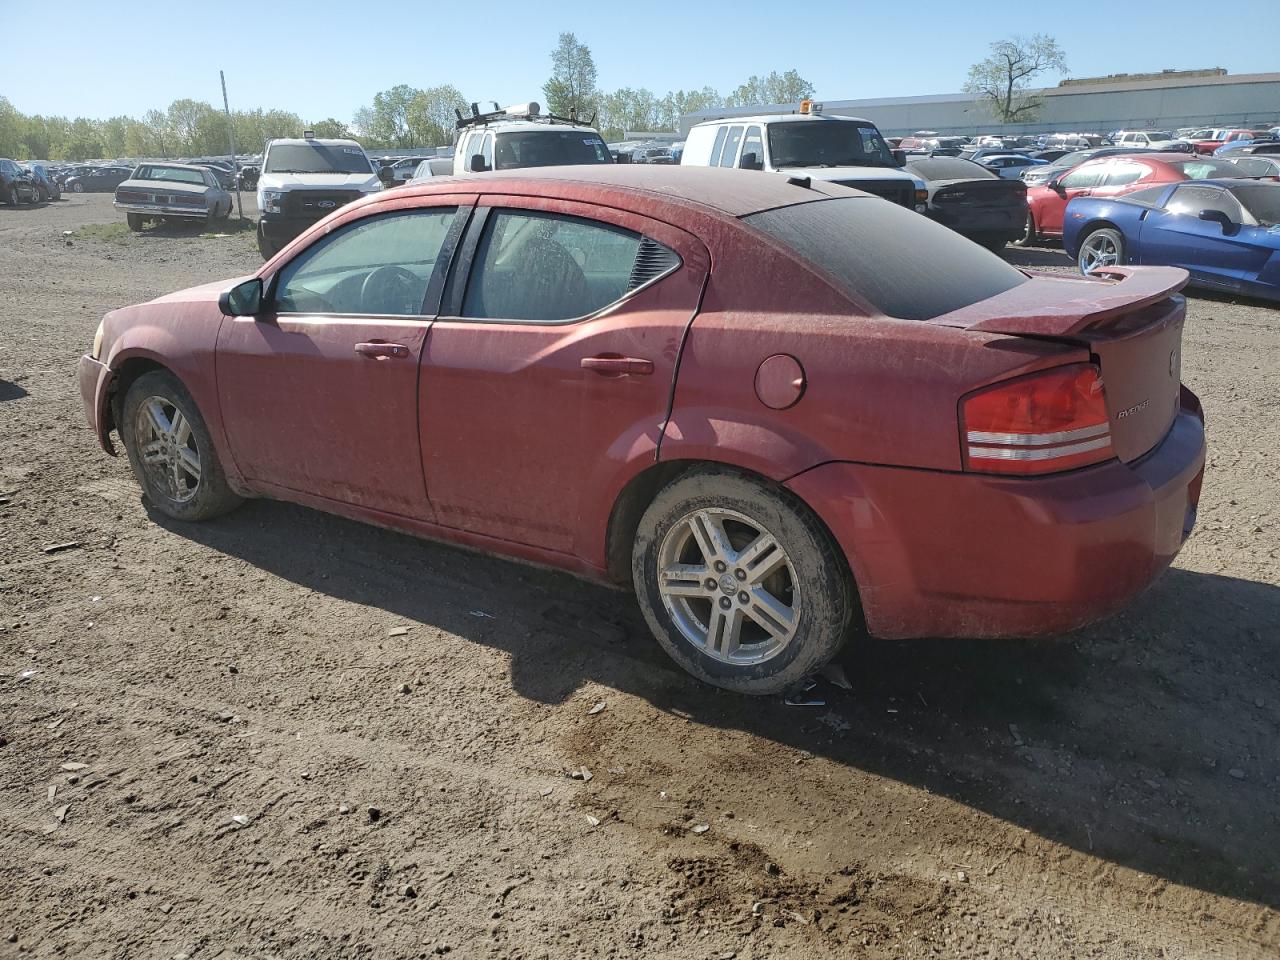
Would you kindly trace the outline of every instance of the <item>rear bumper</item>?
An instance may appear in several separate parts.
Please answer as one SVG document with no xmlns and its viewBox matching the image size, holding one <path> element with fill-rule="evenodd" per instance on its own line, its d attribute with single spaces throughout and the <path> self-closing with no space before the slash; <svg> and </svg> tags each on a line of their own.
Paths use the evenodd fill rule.
<svg viewBox="0 0 1280 960">
<path fill-rule="evenodd" d="M 1194 524 L 1205 460 L 1205 434 L 1197 400 L 1184 390 L 1184 406 L 1163 442 L 1137 463 L 1115 462 L 1043 478 L 1010 478 L 838 463 L 824 465 L 793 478 L 787 485 L 819 513 L 841 545 L 856 579 L 869 631 L 877 637 L 1017 637 L 1065 632 L 1116 612 L 1153 583 L 1174 559 Z"/>
<path fill-rule="evenodd" d="M 117 201 L 113 203 L 115 208 L 122 211 L 150 216 L 160 216 L 186 218 L 204 220 L 210 215 L 207 207 L 194 208 L 187 206 L 178 206 L 138 203 L 122 203 Z"/>
<path fill-rule="evenodd" d="M 111 368 L 88 355 L 84 355 L 80 359 L 78 366 L 78 380 L 86 418 L 89 424 L 94 431 L 104 451 L 114 456 L 116 452 L 110 438 L 111 421 L 108 405 L 109 391 L 114 374 Z"/>
<path fill-rule="evenodd" d="M 931 219 L 965 236 L 988 234 L 1004 234 L 1011 237 L 1021 236 L 1025 228 L 1026 208 L 1013 207 L 997 209 L 958 211 L 946 210 L 931 206 L 928 215 Z"/>
</svg>

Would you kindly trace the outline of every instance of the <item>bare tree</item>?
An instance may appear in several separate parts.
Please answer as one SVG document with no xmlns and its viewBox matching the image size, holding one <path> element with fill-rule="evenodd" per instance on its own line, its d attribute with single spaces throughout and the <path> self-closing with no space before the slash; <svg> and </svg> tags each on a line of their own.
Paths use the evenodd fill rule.
<svg viewBox="0 0 1280 960">
<path fill-rule="evenodd" d="M 1043 34 L 1037 34 L 1029 38 L 1017 37 L 993 43 L 988 57 L 971 67 L 964 89 L 988 103 L 994 116 L 1004 123 L 1033 121 L 1042 102 L 1029 93 L 1030 80 L 1047 71 L 1066 72 L 1065 56 L 1055 39 Z"/>
</svg>

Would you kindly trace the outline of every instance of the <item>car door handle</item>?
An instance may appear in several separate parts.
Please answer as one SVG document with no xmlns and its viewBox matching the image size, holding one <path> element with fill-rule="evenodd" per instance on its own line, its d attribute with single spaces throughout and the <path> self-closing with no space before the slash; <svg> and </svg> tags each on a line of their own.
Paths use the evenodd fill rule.
<svg viewBox="0 0 1280 960">
<path fill-rule="evenodd" d="M 405 358 L 409 356 L 409 348 L 401 344 L 375 341 L 373 342 L 357 343 L 354 348 L 355 352 L 360 355 L 378 359 L 395 358 Z"/>
<path fill-rule="evenodd" d="M 616 375 L 621 374 L 651 375 L 654 371 L 654 363 L 650 360 L 646 359 L 616 356 L 598 356 L 582 358 L 579 365 L 584 369 L 605 375 L 612 374 Z"/>
</svg>

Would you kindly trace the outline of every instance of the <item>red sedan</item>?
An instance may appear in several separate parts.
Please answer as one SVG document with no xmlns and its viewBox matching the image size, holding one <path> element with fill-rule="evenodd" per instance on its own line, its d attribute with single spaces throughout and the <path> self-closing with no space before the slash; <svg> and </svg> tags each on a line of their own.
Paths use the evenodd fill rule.
<svg viewBox="0 0 1280 960">
<path fill-rule="evenodd" d="M 1076 196 L 1120 196 L 1148 186 L 1178 181 L 1242 177 L 1242 171 L 1226 160 L 1172 153 L 1114 155 L 1089 160 L 1039 186 L 1028 188 L 1028 219 L 1021 245 L 1029 245 L 1044 237 L 1061 238 L 1063 231 L 1063 220 L 1067 203 Z"/>
<path fill-rule="evenodd" d="M 1169 268 L 1117 269 L 1106 280 L 1025 275 L 978 246 L 916 214 L 836 184 L 726 169 L 613 166 L 526 170 L 518 179 L 485 175 L 384 192 L 342 208 L 291 243 L 251 277 L 194 288 L 107 314 L 79 375 L 88 418 L 107 453 L 117 430 L 144 494 L 157 511 L 183 521 L 209 520 L 249 497 L 271 497 L 632 586 L 653 634 L 677 662 L 704 681 L 752 694 L 786 690 L 820 668 L 861 622 L 878 637 L 1017 636 L 1067 630 L 1116 610 L 1146 588 L 1174 558 L 1194 522 L 1206 449 L 1198 401 L 1178 380 L 1185 272 Z"/>
</svg>

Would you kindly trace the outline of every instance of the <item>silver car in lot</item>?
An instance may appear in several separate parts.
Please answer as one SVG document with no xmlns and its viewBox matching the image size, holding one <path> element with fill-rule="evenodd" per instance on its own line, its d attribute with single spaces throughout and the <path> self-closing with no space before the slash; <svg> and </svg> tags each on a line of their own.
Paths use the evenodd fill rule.
<svg viewBox="0 0 1280 960">
<path fill-rule="evenodd" d="M 116 188 L 114 206 L 126 212 L 129 229 L 139 232 L 147 222 L 157 220 L 191 220 L 209 223 L 229 217 L 234 202 L 231 194 L 221 187 L 215 174 L 206 167 L 175 163 L 142 163 L 134 170 L 130 178 Z"/>
</svg>

